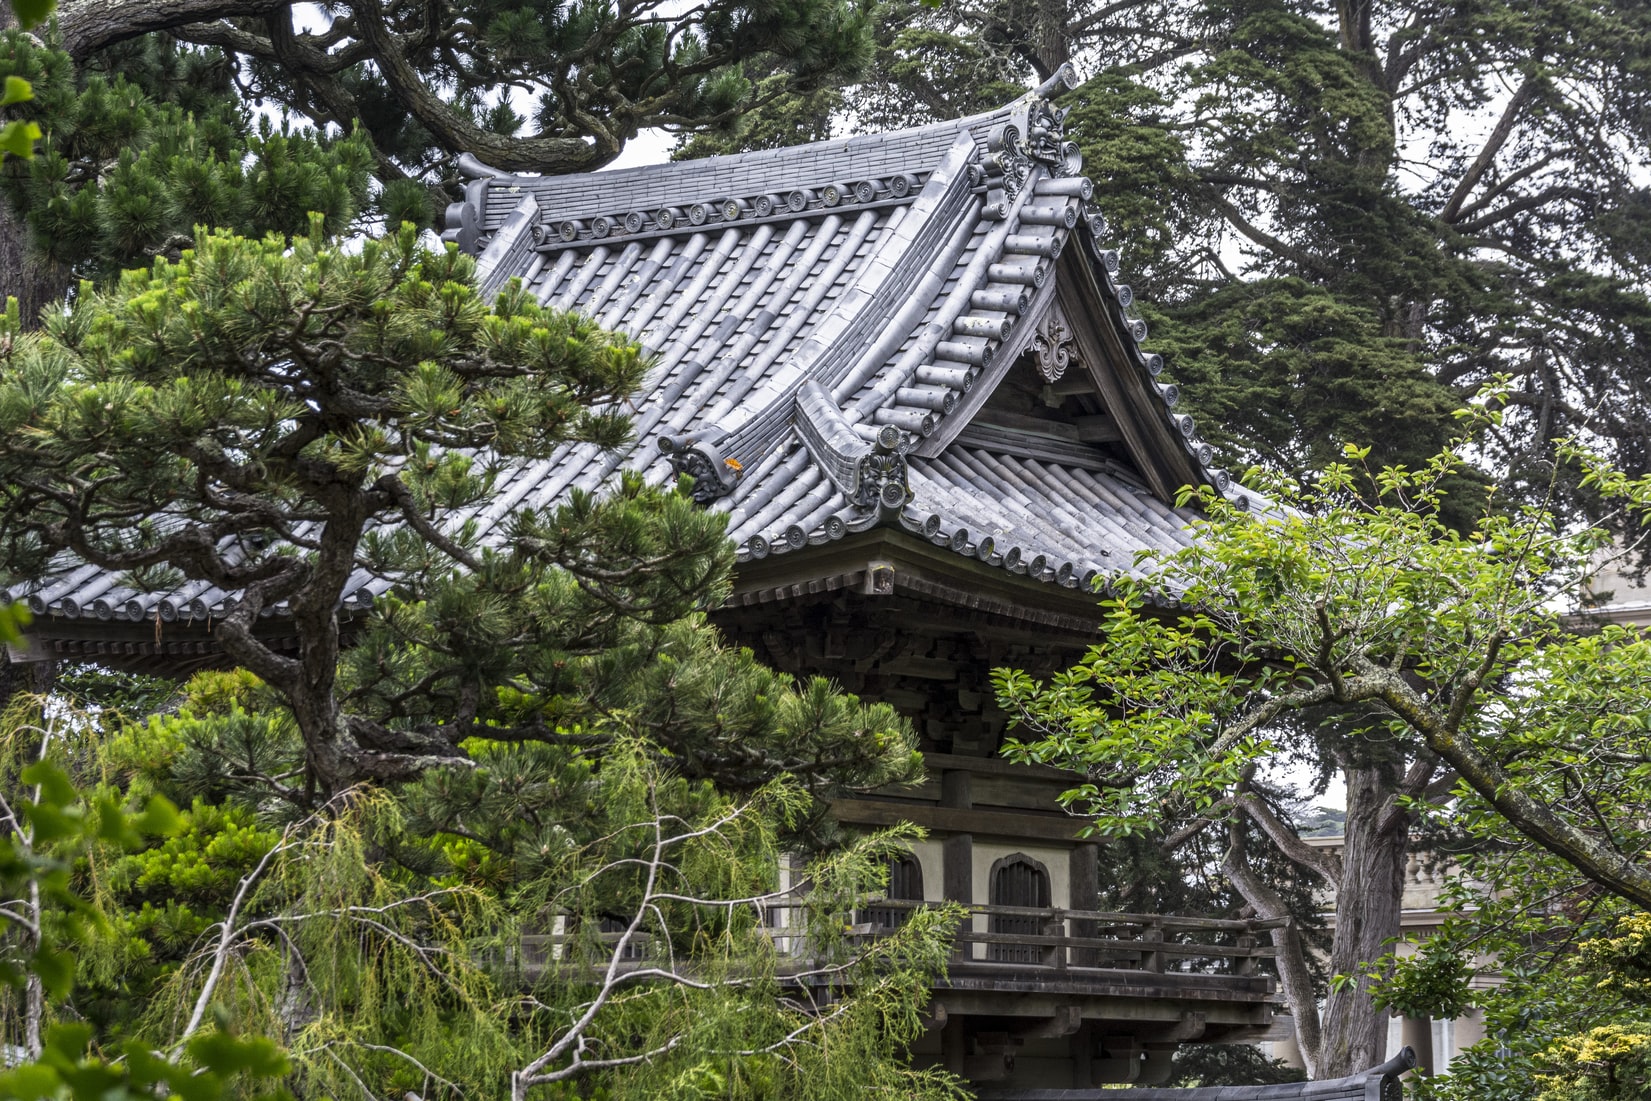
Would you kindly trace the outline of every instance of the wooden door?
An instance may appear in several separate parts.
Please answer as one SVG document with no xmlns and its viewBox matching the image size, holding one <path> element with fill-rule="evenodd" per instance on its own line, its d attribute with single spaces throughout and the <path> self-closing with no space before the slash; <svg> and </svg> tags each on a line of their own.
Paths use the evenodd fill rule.
<svg viewBox="0 0 1651 1101">
<path fill-rule="evenodd" d="M 1032 908 L 1047 908 L 1050 904 L 1050 883 L 1048 874 L 1041 864 L 1017 853 L 996 863 L 992 869 L 990 883 L 990 902 L 992 906 Z M 989 932 L 1016 935 L 1036 935 L 1042 932 L 1044 919 L 1039 915 L 994 914 L 989 917 Z M 988 958 L 1000 962 L 1023 963 L 1039 963 L 1044 957 L 1044 949 L 1037 945 L 993 944 L 989 945 Z"/>
<path fill-rule="evenodd" d="M 915 857 L 907 855 L 891 861 L 888 887 L 883 896 L 889 900 L 920 902 L 924 899 L 922 872 L 921 866 Z M 866 912 L 866 920 L 880 931 L 891 931 L 904 925 L 911 915 L 910 907 L 880 907 L 873 904 Z"/>
</svg>

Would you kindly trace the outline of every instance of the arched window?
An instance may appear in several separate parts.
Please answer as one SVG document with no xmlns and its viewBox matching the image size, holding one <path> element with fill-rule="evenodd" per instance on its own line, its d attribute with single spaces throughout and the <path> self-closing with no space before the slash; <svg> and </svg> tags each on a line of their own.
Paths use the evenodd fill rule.
<svg viewBox="0 0 1651 1101">
<path fill-rule="evenodd" d="M 889 900 L 919 902 L 925 900 L 921 865 L 914 855 L 906 854 L 891 860 L 888 885 L 883 897 Z M 877 930 L 894 930 L 904 925 L 912 912 L 909 907 L 873 906 L 866 910 L 866 919 Z"/>
<path fill-rule="evenodd" d="M 1017 853 L 996 861 L 990 870 L 989 901 L 992 906 L 1034 909 L 1047 909 L 1050 905 L 1050 878 L 1045 865 L 1023 854 Z M 991 913 L 989 920 L 989 932 L 1016 935 L 1039 935 L 1046 921 L 1042 915 Z M 1045 952 L 1042 946 L 991 943 L 987 958 L 1000 962 L 1037 963 L 1043 960 Z"/>
</svg>

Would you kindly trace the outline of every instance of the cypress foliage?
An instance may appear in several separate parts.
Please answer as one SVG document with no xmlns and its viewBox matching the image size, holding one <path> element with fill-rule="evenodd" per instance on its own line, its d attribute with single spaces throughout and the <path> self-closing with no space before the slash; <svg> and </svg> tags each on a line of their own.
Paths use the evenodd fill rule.
<svg viewBox="0 0 1651 1101">
<path fill-rule="evenodd" d="M 1642 5 L 1482 3 L 1441 7 L 1404 1 L 1328 6 L 1289 0 L 1131 0 L 892 4 L 877 26 L 877 53 L 866 81 L 845 91 L 839 117 L 882 128 L 989 110 L 1071 59 L 1086 82 L 1061 99 L 1145 319 L 1203 432 L 1239 465 L 1257 461 L 1295 476 L 1338 459 L 1345 445 L 1372 446 L 1372 461 L 1420 465 L 1451 437 L 1451 412 L 1494 378 L 1508 376 L 1508 415 L 1486 455 L 1530 498 L 1545 493 L 1554 440 L 1582 431 L 1601 438 L 1624 470 L 1651 470 L 1647 350 L 1651 337 L 1651 240 L 1645 232 L 1651 89 L 1645 66 L 1651 21 Z M 1561 508 L 1596 508 L 1573 467 L 1559 486 Z M 796 114 L 793 105 L 744 123 L 757 140 Z"/>
</svg>

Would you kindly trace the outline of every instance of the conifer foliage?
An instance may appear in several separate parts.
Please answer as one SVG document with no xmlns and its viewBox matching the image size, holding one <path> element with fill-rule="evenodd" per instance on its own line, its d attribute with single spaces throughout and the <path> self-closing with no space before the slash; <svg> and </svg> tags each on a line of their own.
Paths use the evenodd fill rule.
<svg viewBox="0 0 1651 1101">
<path fill-rule="evenodd" d="M 367 190 L 373 154 L 364 136 L 345 134 L 329 142 L 309 130 L 275 126 L 266 115 L 255 124 L 235 93 L 230 64 L 220 55 L 179 49 L 175 43 L 153 37 L 111 50 L 94 70 L 78 74 L 65 53 L 15 35 L 0 60 L 0 73 L 29 81 L 35 95 L 14 114 L 35 124 L 43 134 L 31 162 L 12 165 L 0 178 L 0 190 L 24 218 L 38 262 L 104 281 L 129 267 L 146 267 L 156 253 L 175 257 L 190 243 L 196 226 L 208 225 L 258 238 L 267 232 L 304 235 L 310 212 L 322 212 L 328 234 L 346 232 L 357 216 L 373 213 Z"/>
<path fill-rule="evenodd" d="M 668 766 L 649 743 L 626 734 L 597 749 L 544 744 L 478 746 L 464 807 L 440 822 L 430 815 L 453 771 L 429 772 L 413 785 L 352 787 L 309 811 L 286 806 L 223 766 L 221 747 L 235 741 L 302 756 L 302 741 L 279 695 L 245 672 L 201 673 L 177 695 L 174 713 L 130 719 L 95 701 L 113 699 L 106 678 L 71 678 L 58 698 L 18 697 L 0 725 L 0 813 L 14 830 L 0 847 L 0 883 L 15 919 L 0 956 L 0 1039 L 28 1060 L 0 1075 L 6 1097 L 123 1100 L 166 1093 L 192 1101 L 410 1094 L 431 1101 L 468 1097 L 947 1098 L 958 1096 L 948 1075 L 903 1066 L 902 1051 L 922 1028 L 920 1012 L 946 957 L 959 912 L 943 907 L 917 914 L 898 934 L 866 943 L 852 936 L 853 909 L 882 885 L 888 857 L 912 831 L 855 839 L 781 880 L 782 846 L 813 807 L 808 791 L 788 776 L 734 796 Z M 17 919 L 33 919 L 30 937 L 18 936 Z"/>
<path fill-rule="evenodd" d="M 923 4 L 895 3 L 878 25 L 878 54 L 869 81 L 848 95 L 848 112 L 881 127 L 997 108 L 1011 89 L 1073 61 L 1087 82 L 1063 98 L 1068 136 L 1079 142 L 1144 316 L 1203 432 L 1235 455 L 1297 474 L 1339 459 L 1344 444 L 1371 445 L 1376 462 L 1422 463 L 1451 437 L 1450 412 L 1498 374 L 1510 375 L 1509 416 L 1487 441 L 1495 459 L 1541 494 L 1554 440 L 1587 427 L 1626 471 L 1651 470 L 1646 395 L 1651 240 L 1646 236 L 1650 18 L 1642 4 L 1393 1 L 1324 5 L 1291 0 L 1069 0 Z"/>
</svg>

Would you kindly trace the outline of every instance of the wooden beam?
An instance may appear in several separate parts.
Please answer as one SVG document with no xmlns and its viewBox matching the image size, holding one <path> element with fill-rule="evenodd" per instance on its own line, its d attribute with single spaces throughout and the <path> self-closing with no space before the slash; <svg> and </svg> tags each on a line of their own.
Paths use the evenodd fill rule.
<svg viewBox="0 0 1651 1101">
<path fill-rule="evenodd" d="M 1086 373 L 1080 371 L 1069 375 L 1054 383 L 1046 385 L 1044 389 L 1048 395 L 1059 398 L 1069 396 L 1089 394 L 1099 396 L 1098 392 Z"/>
<path fill-rule="evenodd" d="M 979 423 L 1074 442 L 1081 439 L 1077 429 L 1069 421 L 1015 413 L 987 406 L 978 411 L 974 420 Z"/>
<path fill-rule="evenodd" d="M 1083 781 L 1083 774 L 1040 764 L 1021 765 L 999 758 L 981 758 L 933 752 L 924 754 L 924 763 L 930 771 L 958 770 L 1021 779 L 1038 779 L 1063 782 L 1070 784 Z"/>
<path fill-rule="evenodd" d="M 1114 418 L 1106 414 L 1082 416 L 1075 419 L 1078 441 L 1085 443 L 1110 443 L 1123 441 L 1123 435 L 1120 427 Z"/>
<path fill-rule="evenodd" d="M 933 831 L 1005 836 L 1029 839 L 1056 841 L 1076 841 L 1087 820 L 1070 816 L 940 807 L 927 804 L 863 799 L 840 799 L 831 801 L 831 812 L 839 821 L 866 825 L 887 826 L 910 822 Z"/>
</svg>

